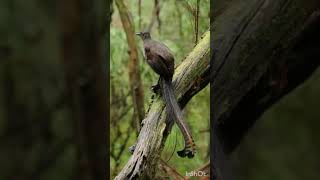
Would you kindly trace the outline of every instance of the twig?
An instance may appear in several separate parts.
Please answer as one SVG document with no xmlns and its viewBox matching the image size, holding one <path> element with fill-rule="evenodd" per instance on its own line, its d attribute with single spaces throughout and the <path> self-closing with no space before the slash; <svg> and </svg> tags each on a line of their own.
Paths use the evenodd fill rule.
<svg viewBox="0 0 320 180">
<path fill-rule="evenodd" d="M 199 1 L 201 0 L 197 0 L 196 11 L 194 18 L 195 18 L 195 44 L 197 44 L 198 40 L 199 26 L 198 28 L 199 24 L 199 12 L 200 14 Z"/>
<path fill-rule="evenodd" d="M 160 167 L 166 174 L 170 175 L 176 180 L 185 180 L 184 176 L 183 176 L 179 173 L 178 173 L 176 169 L 172 167 L 168 164 L 162 159 L 160 159 Z"/>
<path fill-rule="evenodd" d="M 161 23 L 159 15 L 160 11 L 161 7 L 162 9 L 163 4 L 159 5 L 161 4 L 157 1 L 159 0 L 155 0 L 154 7 L 152 14 L 152 17 L 149 24 L 148 28 L 146 30 L 147 32 L 151 32 L 153 26 L 156 20 L 157 22 L 158 20 L 158 25 L 161 26 Z"/>
<path fill-rule="evenodd" d="M 161 27 L 160 12 L 160 5 L 159 0 L 155 0 L 155 4 L 156 14 L 158 25 L 158 30 L 160 34 L 161 32 Z"/>
<path fill-rule="evenodd" d="M 201 167 L 195 170 L 196 171 L 208 171 L 210 168 L 210 161 L 206 163 Z"/>
<path fill-rule="evenodd" d="M 127 146 L 128 142 L 129 139 L 132 132 L 132 128 L 133 130 L 132 126 L 129 126 L 125 134 L 126 134 L 126 136 L 119 149 L 120 149 L 117 155 L 116 154 L 114 158 L 116 163 L 115 162 L 115 167 L 114 167 L 115 169 L 113 173 L 114 177 L 117 173 L 117 170 L 120 164 L 120 161 L 119 160 L 124 151 L 126 146 Z M 130 122 L 134 122 L 133 120 Z"/>
<path fill-rule="evenodd" d="M 190 12 L 188 13 L 191 13 L 193 16 L 195 14 L 194 9 L 187 1 L 183 0 L 179 0 L 178 2 L 182 3 L 182 4 L 185 8 L 186 9 Z"/>
<path fill-rule="evenodd" d="M 182 14 L 180 9 L 178 5 L 178 3 L 179 2 L 175 1 L 175 5 L 178 16 L 177 18 L 179 19 L 179 33 L 182 38 L 183 32 L 182 25 L 182 21 L 181 17 L 182 19 Z"/>
<path fill-rule="evenodd" d="M 141 1 L 143 0 L 138 0 L 138 8 L 139 22 L 139 29 L 141 30 L 142 25 L 142 21 L 141 10 Z"/>
</svg>

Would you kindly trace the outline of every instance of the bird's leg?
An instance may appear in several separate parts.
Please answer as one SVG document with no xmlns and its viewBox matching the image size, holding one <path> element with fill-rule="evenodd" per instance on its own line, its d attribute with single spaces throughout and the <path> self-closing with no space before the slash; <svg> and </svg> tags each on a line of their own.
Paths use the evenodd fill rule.
<svg viewBox="0 0 320 180">
<path fill-rule="evenodd" d="M 157 83 L 157 84 L 151 86 L 151 90 L 156 94 L 159 94 L 160 92 L 160 77 Z"/>
<path fill-rule="evenodd" d="M 129 147 L 129 151 L 132 155 L 134 153 L 136 146 L 136 142 L 135 144 Z"/>
</svg>

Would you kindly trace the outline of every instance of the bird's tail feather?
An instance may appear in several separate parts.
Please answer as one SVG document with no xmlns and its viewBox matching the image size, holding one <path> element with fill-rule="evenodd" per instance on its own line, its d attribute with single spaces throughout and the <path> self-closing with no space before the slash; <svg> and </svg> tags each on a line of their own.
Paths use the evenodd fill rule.
<svg viewBox="0 0 320 180">
<path fill-rule="evenodd" d="M 167 110 L 167 114 L 172 117 L 173 120 L 174 118 L 176 122 L 183 135 L 185 143 L 185 148 L 182 150 L 177 152 L 180 157 L 186 157 L 191 158 L 194 156 L 195 152 L 195 145 L 191 132 L 183 118 L 181 110 L 176 100 L 172 84 L 171 79 L 161 79 L 162 89 L 162 96 L 163 96 L 167 106 L 166 108 Z"/>
</svg>

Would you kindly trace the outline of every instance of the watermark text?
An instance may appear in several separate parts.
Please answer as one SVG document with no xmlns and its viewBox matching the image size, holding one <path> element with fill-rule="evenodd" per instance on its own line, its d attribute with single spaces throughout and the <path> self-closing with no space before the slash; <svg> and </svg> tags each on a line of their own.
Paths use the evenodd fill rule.
<svg viewBox="0 0 320 180">
<path fill-rule="evenodd" d="M 190 176 L 188 177 L 193 176 L 198 176 L 196 177 L 201 176 L 208 176 L 208 174 L 204 171 L 193 171 L 189 172 L 186 172 L 186 176 Z"/>
</svg>

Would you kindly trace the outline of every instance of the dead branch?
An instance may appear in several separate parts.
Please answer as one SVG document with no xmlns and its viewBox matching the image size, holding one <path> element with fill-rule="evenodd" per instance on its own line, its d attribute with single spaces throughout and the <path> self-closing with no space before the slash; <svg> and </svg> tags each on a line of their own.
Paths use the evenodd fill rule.
<svg viewBox="0 0 320 180">
<path fill-rule="evenodd" d="M 138 138 L 134 153 L 133 154 L 125 166 L 115 179 L 125 179 L 148 178 L 154 177 L 156 166 L 157 164 L 166 139 L 170 131 L 170 130 L 166 124 L 166 120 L 165 105 L 162 99 L 159 95 L 156 95 L 148 113 L 143 121 L 143 125 Z M 173 78 L 174 88 L 179 101 L 183 98 L 190 99 L 186 94 L 193 96 L 197 92 L 198 92 L 202 89 L 198 87 L 203 87 L 206 85 L 195 87 L 192 85 L 198 85 L 197 80 L 204 74 L 208 72 L 210 63 L 209 58 L 210 34 L 208 30 L 202 37 L 198 44 L 190 53 L 182 63 L 177 67 Z M 181 159 L 185 161 L 189 159 Z"/>
</svg>

